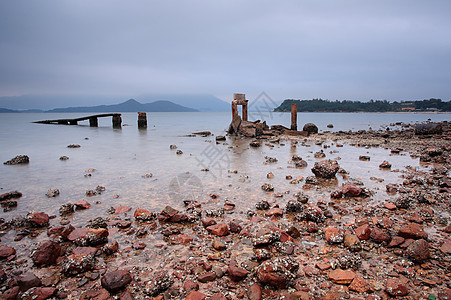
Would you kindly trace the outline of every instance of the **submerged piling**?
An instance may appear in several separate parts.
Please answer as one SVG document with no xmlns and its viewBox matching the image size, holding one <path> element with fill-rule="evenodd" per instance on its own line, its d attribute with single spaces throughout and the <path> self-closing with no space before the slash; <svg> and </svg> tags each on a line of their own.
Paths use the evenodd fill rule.
<svg viewBox="0 0 451 300">
<path fill-rule="evenodd" d="M 146 112 L 138 112 L 138 128 L 147 128 L 147 121 Z"/>
<path fill-rule="evenodd" d="M 116 114 L 112 116 L 112 122 L 113 128 L 121 128 L 121 124 L 122 120 L 121 121 L 121 116 L 120 114 Z"/>
</svg>

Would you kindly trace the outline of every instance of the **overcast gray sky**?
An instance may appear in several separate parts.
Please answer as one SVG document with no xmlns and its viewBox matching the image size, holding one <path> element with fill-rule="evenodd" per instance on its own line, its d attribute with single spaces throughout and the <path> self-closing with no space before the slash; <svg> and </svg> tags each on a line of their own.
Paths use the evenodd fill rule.
<svg viewBox="0 0 451 300">
<path fill-rule="evenodd" d="M 254 0 L 241 1 L 231 0 L 156 1 L 144 0 L 33 0 L 0 1 L 0 96 L 31 94 L 92 94 L 132 96 L 147 93 L 209 93 L 230 101 L 234 92 L 246 93 L 249 100 L 264 91 L 274 99 L 295 98 L 309 99 L 313 98 L 363 100 L 375 99 L 406 100 L 436 97 L 445 100 L 451 99 L 451 1 L 393 0 L 366 1 L 362 0 L 300 0 L 276 1 Z"/>
</svg>

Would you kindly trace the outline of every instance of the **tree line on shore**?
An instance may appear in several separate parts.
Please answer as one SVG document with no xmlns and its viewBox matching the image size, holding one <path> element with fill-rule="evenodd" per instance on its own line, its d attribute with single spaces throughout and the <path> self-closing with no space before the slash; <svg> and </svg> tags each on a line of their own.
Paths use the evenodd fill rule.
<svg viewBox="0 0 451 300">
<path fill-rule="evenodd" d="M 353 101 L 348 100 L 338 101 L 340 100 L 332 101 L 320 99 L 302 100 L 287 99 L 279 106 L 273 110 L 277 112 L 284 112 L 291 111 L 291 104 L 297 104 L 297 111 L 302 112 L 389 112 L 432 111 L 451 112 L 451 101 L 443 101 L 439 99 L 432 98 L 418 101 L 412 101 L 390 102 L 386 100 L 370 100 L 369 102 Z"/>
</svg>

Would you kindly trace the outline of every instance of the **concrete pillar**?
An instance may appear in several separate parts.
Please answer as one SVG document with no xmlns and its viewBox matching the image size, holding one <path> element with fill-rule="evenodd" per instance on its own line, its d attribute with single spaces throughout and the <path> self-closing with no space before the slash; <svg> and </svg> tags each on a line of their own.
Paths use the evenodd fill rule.
<svg viewBox="0 0 451 300">
<path fill-rule="evenodd" d="M 236 103 L 232 102 L 232 118 L 238 114 L 238 110 L 237 105 Z"/>
<path fill-rule="evenodd" d="M 244 121 L 248 121 L 248 108 L 247 101 L 245 105 L 244 103 L 242 106 L 242 120 Z"/>
<path fill-rule="evenodd" d="M 90 127 L 98 127 L 98 121 L 97 117 L 90 117 L 89 119 Z"/>
<path fill-rule="evenodd" d="M 121 128 L 121 115 L 119 114 L 115 114 L 112 116 L 112 120 L 113 128 Z"/>
<path fill-rule="evenodd" d="M 147 128 L 147 121 L 146 112 L 138 112 L 138 128 Z"/>
<path fill-rule="evenodd" d="M 245 94 L 234 93 L 234 100 L 239 100 L 237 101 L 243 100 L 244 102 L 245 98 Z"/>
<path fill-rule="evenodd" d="M 291 104 L 291 130 L 297 130 L 297 104 Z"/>
</svg>

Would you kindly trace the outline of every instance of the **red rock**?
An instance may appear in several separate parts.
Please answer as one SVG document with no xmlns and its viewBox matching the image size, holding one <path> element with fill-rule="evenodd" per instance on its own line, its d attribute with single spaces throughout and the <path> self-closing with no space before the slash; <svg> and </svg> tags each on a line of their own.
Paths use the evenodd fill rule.
<svg viewBox="0 0 451 300">
<path fill-rule="evenodd" d="M 386 285 L 385 291 L 390 295 L 393 296 L 404 296 L 408 294 L 408 290 L 406 284 L 405 286 L 404 282 L 397 278 L 391 278 L 387 280 Z"/>
<path fill-rule="evenodd" d="M 187 244 L 193 241 L 193 238 L 189 236 L 182 234 L 178 234 L 178 235 L 170 237 L 170 241 L 175 244 Z"/>
<path fill-rule="evenodd" d="M 446 240 L 442 245 L 440 248 L 440 251 L 445 254 L 451 254 L 451 240 Z"/>
<path fill-rule="evenodd" d="M 197 279 L 200 282 L 204 283 L 208 282 L 213 281 L 216 279 L 216 274 L 213 272 L 207 272 L 198 276 Z"/>
<path fill-rule="evenodd" d="M 132 278 L 128 270 L 118 270 L 117 271 L 113 271 L 105 273 L 105 274 L 101 279 L 101 283 L 102 287 L 111 292 L 116 292 L 123 288 L 127 285 L 132 281 Z"/>
<path fill-rule="evenodd" d="M 42 285 L 41 280 L 37 277 L 30 271 L 16 277 L 16 280 L 19 287 L 22 292 L 26 291 L 31 288 L 34 287 L 38 287 Z"/>
<path fill-rule="evenodd" d="M 72 253 L 72 254 L 65 258 L 62 263 L 62 271 L 65 275 L 70 276 L 76 275 L 87 271 L 92 269 L 95 265 L 95 259 L 94 255 L 97 251 L 97 249 L 92 247 L 77 247 Z"/>
<path fill-rule="evenodd" d="M 331 264 L 329 263 L 322 262 L 318 262 L 317 264 L 316 262 L 316 267 L 321 270 L 323 271 L 327 270 L 331 268 Z"/>
<path fill-rule="evenodd" d="M 346 247 L 352 251 L 360 251 L 362 248 L 361 243 L 359 239 L 356 235 L 349 233 L 345 233 L 344 238 L 344 243 L 345 247 Z"/>
<path fill-rule="evenodd" d="M 361 195 L 362 191 L 360 188 L 354 185 L 350 184 L 346 184 L 342 189 L 342 191 L 345 197 L 357 197 Z"/>
<path fill-rule="evenodd" d="M 308 222 L 307 225 L 307 232 L 312 233 L 318 232 L 318 228 L 316 223 L 312 222 Z"/>
<path fill-rule="evenodd" d="M 402 244 L 403 242 L 404 244 L 405 239 L 402 237 L 398 236 L 394 236 L 390 242 L 387 246 L 388 248 L 395 247 L 396 247 Z"/>
<path fill-rule="evenodd" d="M 27 299 L 40 300 L 44 300 L 52 297 L 55 296 L 58 289 L 53 287 L 35 287 L 26 292 L 27 293 L 29 298 L 25 298 Z"/>
<path fill-rule="evenodd" d="M 85 255 L 89 255 L 93 256 L 96 254 L 97 250 L 97 248 L 93 247 L 76 247 L 72 252 L 73 255 L 81 256 Z"/>
<path fill-rule="evenodd" d="M 187 292 L 194 291 L 192 290 L 197 291 L 199 289 L 199 285 L 198 283 L 188 279 L 188 280 L 185 281 L 183 285 L 183 289 Z"/>
<path fill-rule="evenodd" d="M 211 225 L 215 225 L 217 224 L 216 220 L 213 220 L 215 219 L 209 217 L 205 217 L 205 218 L 201 220 L 203 226 L 206 227 L 213 226 Z"/>
<path fill-rule="evenodd" d="M 27 214 L 27 219 L 29 223 L 33 226 L 38 227 L 43 227 L 48 225 L 49 221 L 49 216 L 43 212 L 31 212 Z"/>
<path fill-rule="evenodd" d="M 282 258 L 277 258 L 271 261 L 265 261 L 257 268 L 256 273 L 257 279 L 259 283 L 268 284 L 280 289 L 286 288 L 291 285 L 292 281 L 297 275 L 293 272 L 296 272 L 299 266 L 294 260 L 287 257 Z"/>
<path fill-rule="evenodd" d="M 130 206 L 119 206 L 115 208 L 115 214 L 120 214 L 128 212 L 132 209 L 131 208 Z"/>
<path fill-rule="evenodd" d="M 119 250 L 119 245 L 117 241 L 113 241 L 113 242 L 107 244 L 102 247 L 102 252 L 106 255 L 111 255 L 115 253 Z"/>
<path fill-rule="evenodd" d="M 387 169 L 391 168 L 392 165 L 387 161 L 383 161 L 379 166 L 379 168 Z"/>
<path fill-rule="evenodd" d="M 390 210 L 396 210 L 397 208 L 397 206 L 393 203 L 392 202 L 384 204 L 384 207 Z"/>
<path fill-rule="evenodd" d="M 91 204 L 90 204 L 85 200 L 80 200 L 82 201 L 78 201 L 73 204 L 76 206 L 76 209 L 87 209 L 91 208 Z"/>
<path fill-rule="evenodd" d="M 212 247 L 215 249 L 219 251 L 225 250 L 227 248 L 225 243 L 221 240 L 218 238 L 216 238 L 213 240 Z"/>
<path fill-rule="evenodd" d="M 279 208 L 272 208 L 266 212 L 265 215 L 265 216 L 270 217 L 274 216 L 275 217 L 279 217 L 283 216 L 283 210 Z"/>
<path fill-rule="evenodd" d="M 19 299 L 18 294 L 19 296 L 19 287 L 17 286 L 15 286 L 7 290 L 2 294 L 1 295 L 2 299 L 9 300 L 14 300 Z"/>
<path fill-rule="evenodd" d="M 205 300 L 207 296 L 204 294 L 200 292 L 196 291 L 191 291 L 187 296 L 185 299 L 186 300 Z"/>
<path fill-rule="evenodd" d="M 109 233 L 107 229 L 103 228 L 93 229 L 95 228 L 77 228 L 69 234 L 68 239 L 76 244 L 81 246 L 85 246 L 89 245 L 94 246 L 106 243 L 108 241 L 108 237 Z"/>
<path fill-rule="evenodd" d="M 256 283 L 255 283 L 250 286 L 248 292 L 247 290 L 247 295 L 249 299 L 250 300 L 261 300 L 262 298 L 262 291 L 260 286 Z"/>
<path fill-rule="evenodd" d="M 330 243 L 339 243 L 343 242 L 344 238 L 344 231 L 341 229 L 334 227 L 330 226 L 324 229 L 325 236 L 325 239 Z"/>
<path fill-rule="evenodd" d="M 235 221 L 230 221 L 229 224 L 229 228 L 230 232 L 235 233 L 240 233 L 242 229 L 242 226 L 240 225 Z"/>
<path fill-rule="evenodd" d="M 42 265 L 51 265 L 55 263 L 61 252 L 61 248 L 59 244 L 55 242 L 49 240 L 40 244 L 38 248 L 32 253 L 31 257 L 34 263 L 39 266 Z"/>
<path fill-rule="evenodd" d="M 73 242 L 74 241 L 80 238 L 85 237 L 88 231 L 88 229 L 86 228 L 77 228 L 71 232 L 68 236 L 68 240 Z"/>
<path fill-rule="evenodd" d="M 391 239 L 390 235 L 386 232 L 376 227 L 373 227 L 371 231 L 371 238 L 374 242 L 379 243 L 387 242 L 388 244 L 391 240 Z"/>
<path fill-rule="evenodd" d="M 404 249 L 406 248 L 416 240 L 413 239 L 405 239 L 405 240 L 401 245 L 400 243 L 399 247 Z"/>
<path fill-rule="evenodd" d="M 150 211 L 143 209 L 137 208 L 134 213 L 134 218 L 139 221 L 146 221 L 153 220 L 156 218 L 156 214 Z"/>
<path fill-rule="evenodd" d="M 371 234 L 371 230 L 368 224 L 364 224 L 356 228 L 355 231 L 356 236 L 361 240 L 367 240 L 370 238 Z"/>
<path fill-rule="evenodd" d="M 213 294 L 212 296 L 207 299 L 209 300 L 227 300 L 227 298 L 220 292 Z"/>
<path fill-rule="evenodd" d="M 430 254 L 428 242 L 423 239 L 420 239 L 415 241 L 407 247 L 406 252 L 406 256 L 413 260 L 414 262 L 421 263 L 427 259 L 428 259 Z"/>
<path fill-rule="evenodd" d="M 14 248 L 3 245 L 0 245 L 0 259 L 5 259 L 11 256 L 16 254 L 16 250 Z"/>
<path fill-rule="evenodd" d="M 355 277 L 354 279 L 349 286 L 349 289 L 356 292 L 361 293 L 365 293 L 371 290 L 370 285 L 364 278 L 360 277 Z"/>
<path fill-rule="evenodd" d="M 67 241 L 68 239 L 69 234 L 76 229 L 71 225 L 70 224 L 65 226 L 60 226 L 50 227 L 47 231 L 47 235 L 50 237 L 56 238 L 60 237 L 64 239 L 63 240 Z"/>
<path fill-rule="evenodd" d="M 339 284 L 349 284 L 353 281 L 355 277 L 355 273 L 352 271 L 348 270 L 336 269 L 337 270 L 330 271 L 328 274 L 329 279 L 333 282 Z"/>
<path fill-rule="evenodd" d="M 229 277 L 232 281 L 240 281 L 244 279 L 248 274 L 248 271 L 242 268 L 237 267 L 235 266 L 229 265 L 227 272 Z"/>
<path fill-rule="evenodd" d="M 408 225 L 404 227 L 399 230 L 398 235 L 404 237 L 404 238 L 421 239 L 427 239 L 428 237 L 427 233 L 425 232 L 424 231 L 422 226 L 418 224 L 414 223 L 409 223 Z"/>
<path fill-rule="evenodd" d="M 225 236 L 229 234 L 229 232 L 228 228 L 226 224 L 220 223 L 222 224 L 218 224 L 209 226 L 206 228 L 209 233 L 218 236 Z"/>
<path fill-rule="evenodd" d="M 444 231 L 447 233 L 451 233 L 451 225 L 448 225 L 445 229 Z"/>
</svg>

